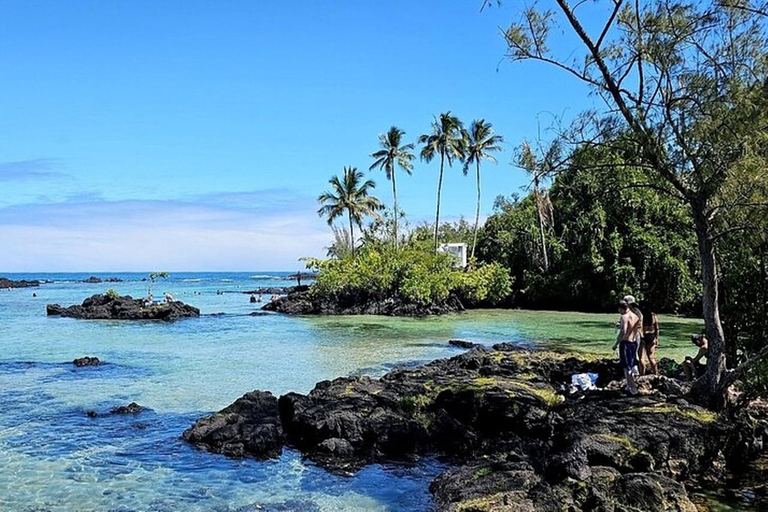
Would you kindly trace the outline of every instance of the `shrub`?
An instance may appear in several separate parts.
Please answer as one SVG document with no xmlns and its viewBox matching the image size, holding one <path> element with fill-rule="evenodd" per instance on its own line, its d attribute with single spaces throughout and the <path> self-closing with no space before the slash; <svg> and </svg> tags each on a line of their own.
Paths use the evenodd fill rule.
<svg viewBox="0 0 768 512">
<path fill-rule="evenodd" d="M 512 280 L 509 271 L 499 263 L 492 263 L 479 266 L 460 275 L 458 282 L 457 291 L 460 297 L 469 303 L 475 305 L 487 304 L 492 306 L 499 305 L 510 297 L 512 290 Z"/>
<path fill-rule="evenodd" d="M 311 293 L 318 297 L 329 298 L 341 303 L 363 302 L 369 300 L 382 300 L 392 297 L 399 297 L 405 300 L 422 305 L 444 302 L 454 292 L 473 305 L 478 304 L 498 305 L 511 294 L 511 279 L 508 271 L 501 265 L 496 263 L 485 265 L 466 272 L 453 266 L 451 255 L 441 253 L 436 254 L 430 250 L 408 249 L 396 252 L 390 249 L 368 248 L 362 250 L 354 257 L 326 260 L 307 260 L 307 266 L 318 272 L 316 281 L 311 288 Z"/>
<path fill-rule="evenodd" d="M 111 300 L 114 300 L 119 298 L 120 296 L 116 290 L 112 288 L 111 288 L 106 291 L 105 296 Z"/>
</svg>

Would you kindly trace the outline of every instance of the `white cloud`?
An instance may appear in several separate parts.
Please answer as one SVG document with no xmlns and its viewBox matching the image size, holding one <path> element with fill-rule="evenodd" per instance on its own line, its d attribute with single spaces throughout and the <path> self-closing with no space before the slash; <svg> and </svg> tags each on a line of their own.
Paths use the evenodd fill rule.
<svg viewBox="0 0 768 512">
<path fill-rule="evenodd" d="M 160 268 L 171 271 L 194 270 L 273 270 L 301 268 L 298 258 L 304 256 L 322 256 L 331 238 L 327 226 L 316 214 L 316 204 L 313 199 L 283 191 L 263 191 L 247 194 L 213 195 L 178 201 L 83 201 L 11 206 L 0 210 L 0 270 L 5 272 L 22 271 L 143 271 Z"/>
</svg>

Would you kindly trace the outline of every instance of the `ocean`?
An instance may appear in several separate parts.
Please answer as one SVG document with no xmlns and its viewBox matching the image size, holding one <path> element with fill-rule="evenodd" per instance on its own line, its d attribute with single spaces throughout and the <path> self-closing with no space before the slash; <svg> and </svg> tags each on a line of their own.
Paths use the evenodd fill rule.
<svg viewBox="0 0 768 512">
<path fill-rule="evenodd" d="M 45 316 L 46 303 L 70 305 L 111 288 L 138 298 L 147 295 L 146 273 L 6 274 L 9 279 L 40 279 L 48 281 L 39 287 L 0 291 L 0 511 L 244 511 L 248 510 L 367 511 L 425 511 L 431 507 L 428 483 L 447 466 L 429 458 L 415 464 L 382 464 L 369 466 L 351 476 L 333 475 L 303 459 L 298 452 L 288 449 L 274 461 L 236 460 L 198 450 L 182 441 L 179 435 L 199 417 L 222 408 L 252 389 L 270 390 L 277 395 L 292 391 L 307 393 L 317 381 L 353 374 L 378 376 L 398 365 L 415 364 L 461 353 L 446 342 L 454 337 L 489 343 L 504 341 L 531 344 L 533 337 L 510 320 L 510 312 L 475 312 L 422 319 L 371 317 L 290 317 L 279 315 L 249 316 L 259 308 L 242 292 L 259 287 L 288 286 L 287 272 L 255 272 L 247 273 L 174 273 L 154 284 L 154 297 L 170 291 L 175 298 L 200 308 L 202 317 L 174 322 L 89 321 Z M 106 415 L 111 408 L 135 402 L 149 409 L 139 415 Z M 74 368 L 73 359 L 93 355 L 105 363 L 98 367 Z M 92 284 L 81 282 L 90 276 L 119 278 L 123 282 Z"/>
</svg>

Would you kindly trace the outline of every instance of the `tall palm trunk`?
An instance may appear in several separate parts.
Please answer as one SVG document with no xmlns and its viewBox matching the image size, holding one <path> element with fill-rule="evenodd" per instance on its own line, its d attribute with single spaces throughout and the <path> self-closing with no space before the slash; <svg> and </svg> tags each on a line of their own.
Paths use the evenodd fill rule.
<svg viewBox="0 0 768 512">
<path fill-rule="evenodd" d="M 712 407 L 721 408 L 725 405 L 725 391 L 722 386 L 726 370 L 726 354 L 725 337 L 719 313 L 717 264 L 714 245 L 712 238 L 712 230 L 711 221 L 707 215 L 707 201 L 697 198 L 690 201 L 702 267 L 702 299 L 703 313 L 708 341 L 707 370 L 703 379 L 697 383 L 697 388 L 703 387 Z"/>
<path fill-rule="evenodd" d="M 436 217 L 434 231 L 434 246 L 435 252 L 437 252 L 438 246 L 438 240 L 439 218 L 440 212 L 441 190 L 443 177 L 444 165 L 444 151 L 441 151 L 441 159 L 439 175 L 437 194 Z"/>
<path fill-rule="evenodd" d="M 349 225 L 350 231 L 350 237 L 351 251 L 353 258 L 355 254 L 355 245 L 354 232 L 353 225 L 352 216 L 351 212 L 348 212 Z"/>
<path fill-rule="evenodd" d="M 392 181 L 394 216 L 394 224 L 393 228 L 394 234 L 394 244 L 395 250 L 397 253 L 399 244 L 398 235 L 398 208 L 396 188 L 396 182 L 395 171 L 394 166 L 391 172 Z"/>
<path fill-rule="evenodd" d="M 480 169 L 480 163 L 479 158 L 476 161 L 476 177 L 477 197 L 476 214 L 474 228 L 473 241 L 471 254 L 471 258 L 474 258 L 478 232 L 481 198 L 481 192 Z"/>
</svg>

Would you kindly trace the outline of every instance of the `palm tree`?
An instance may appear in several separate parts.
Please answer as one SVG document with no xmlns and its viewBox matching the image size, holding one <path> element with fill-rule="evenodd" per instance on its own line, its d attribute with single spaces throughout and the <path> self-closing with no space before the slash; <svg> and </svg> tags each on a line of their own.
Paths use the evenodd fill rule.
<svg viewBox="0 0 768 512">
<path fill-rule="evenodd" d="M 377 216 L 376 211 L 384 207 L 376 197 L 369 195 L 369 191 L 375 188 L 375 183 L 371 180 L 362 181 L 365 175 L 354 167 L 343 167 L 343 177 L 333 176 L 329 181 L 333 190 L 324 192 L 318 197 L 318 201 L 322 206 L 318 211 L 318 215 L 327 218 L 328 225 L 332 225 L 334 220 L 346 213 L 349 223 L 349 230 L 352 252 L 354 256 L 354 224 L 361 226 L 364 216 Z"/>
<path fill-rule="evenodd" d="M 544 157 L 538 158 L 528 142 L 524 141 L 521 146 L 518 158 L 518 166 L 526 171 L 531 177 L 532 184 L 538 220 L 542 254 L 543 258 L 544 270 L 548 270 L 549 264 L 547 252 L 545 232 L 547 225 L 551 223 L 552 217 L 552 205 L 546 193 L 541 191 L 541 181 L 556 171 L 560 163 L 561 145 L 560 140 L 554 140 L 545 151 L 540 150 Z"/>
<path fill-rule="evenodd" d="M 396 166 L 399 166 L 406 174 L 410 175 L 413 167 L 412 162 L 414 156 L 411 152 L 414 148 L 414 144 L 410 143 L 401 146 L 402 136 L 406 133 L 393 125 L 387 133 L 379 135 L 379 144 L 381 149 L 372 154 L 371 157 L 375 159 L 374 163 L 370 166 L 369 171 L 377 168 L 385 171 L 386 178 L 392 182 L 394 218 L 394 225 L 393 229 L 395 250 L 398 250 L 398 209 L 396 183 Z"/>
<path fill-rule="evenodd" d="M 463 169 L 464 175 L 467 175 L 470 165 L 474 163 L 476 167 L 476 177 L 477 199 L 476 212 L 471 257 L 474 257 L 478 231 L 481 199 L 480 162 L 484 159 L 496 163 L 496 159 L 490 153 L 500 151 L 503 149 L 499 144 L 503 142 L 503 136 L 493 134 L 492 123 L 486 123 L 484 119 L 480 119 L 472 122 L 469 132 L 465 132 L 466 158 Z"/>
<path fill-rule="evenodd" d="M 465 152 L 463 132 L 463 126 L 460 120 L 449 111 L 440 115 L 432 124 L 432 133 L 421 135 L 418 140 L 418 144 L 423 144 L 420 155 L 423 160 L 430 162 L 436 155 L 440 154 L 440 167 L 437 192 L 436 218 L 434 229 L 434 241 L 435 251 L 438 247 L 438 235 L 441 192 L 445 160 L 451 166 L 454 159 L 463 160 Z"/>
</svg>

